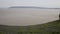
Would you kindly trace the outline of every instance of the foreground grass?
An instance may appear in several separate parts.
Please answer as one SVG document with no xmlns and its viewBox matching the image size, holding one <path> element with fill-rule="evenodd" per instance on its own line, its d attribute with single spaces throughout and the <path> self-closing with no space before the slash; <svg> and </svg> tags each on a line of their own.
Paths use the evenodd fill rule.
<svg viewBox="0 0 60 34">
<path fill-rule="evenodd" d="M 60 20 L 57 20 L 55 21 L 43 24 L 36 25 L 28 26 L 10 26 L 0 25 L 0 34 L 60 34 Z"/>
</svg>

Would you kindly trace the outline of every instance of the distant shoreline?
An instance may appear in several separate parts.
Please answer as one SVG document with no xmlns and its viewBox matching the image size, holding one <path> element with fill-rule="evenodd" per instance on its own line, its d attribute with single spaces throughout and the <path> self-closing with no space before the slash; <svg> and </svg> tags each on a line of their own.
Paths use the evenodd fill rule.
<svg viewBox="0 0 60 34">
<path fill-rule="evenodd" d="M 34 8 L 45 9 L 60 9 L 60 8 L 52 8 L 42 7 L 30 6 L 12 6 L 8 8 Z"/>
</svg>

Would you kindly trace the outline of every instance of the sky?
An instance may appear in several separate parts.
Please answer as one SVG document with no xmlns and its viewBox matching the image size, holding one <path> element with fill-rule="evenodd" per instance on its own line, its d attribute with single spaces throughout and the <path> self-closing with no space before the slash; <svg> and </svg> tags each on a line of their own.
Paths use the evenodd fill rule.
<svg viewBox="0 0 60 34">
<path fill-rule="evenodd" d="M 60 8 L 60 0 L 0 0 L 0 8 L 4 8 L 12 6 L 34 6 L 43 7 L 56 8 Z"/>
</svg>

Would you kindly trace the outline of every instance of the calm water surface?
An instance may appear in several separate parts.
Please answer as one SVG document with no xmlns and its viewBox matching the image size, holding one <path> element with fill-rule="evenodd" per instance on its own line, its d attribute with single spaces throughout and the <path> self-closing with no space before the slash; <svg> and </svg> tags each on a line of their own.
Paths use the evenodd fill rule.
<svg viewBox="0 0 60 34">
<path fill-rule="evenodd" d="M 22 26 L 33 25 L 46 23 L 51 21 L 58 20 L 60 18 L 58 17 L 60 9 L 39 9 L 27 8 L 11 8 L 9 9 L 0 9 L 0 24 L 6 25 L 17 26 Z"/>
</svg>

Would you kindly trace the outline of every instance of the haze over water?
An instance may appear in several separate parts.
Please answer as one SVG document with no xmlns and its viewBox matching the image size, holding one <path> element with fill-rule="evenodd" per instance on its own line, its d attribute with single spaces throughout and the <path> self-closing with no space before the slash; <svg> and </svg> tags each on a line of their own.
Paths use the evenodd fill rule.
<svg viewBox="0 0 60 34">
<path fill-rule="evenodd" d="M 58 15 L 59 17 L 59 13 L 60 9 L 42 9 L 30 8 L 11 8 L 9 9 L 0 9 L 0 24 L 6 25 L 17 26 L 22 26 L 33 25 L 46 23 L 51 21 L 58 20 L 59 19 Z"/>
</svg>

